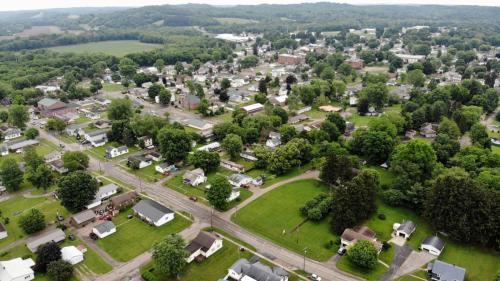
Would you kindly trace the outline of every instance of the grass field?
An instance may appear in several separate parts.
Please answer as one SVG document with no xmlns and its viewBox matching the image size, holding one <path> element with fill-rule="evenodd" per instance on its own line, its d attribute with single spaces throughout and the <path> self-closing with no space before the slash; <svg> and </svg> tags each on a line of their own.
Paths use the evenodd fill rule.
<svg viewBox="0 0 500 281">
<path fill-rule="evenodd" d="M 149 44 L 134 40 L 118 40 L 116 41 L 108 41 L 88 43 L 71 45 L 54 47 L 48 48 L 49 50 L 58 52 L 85 53 L 103 53 L 109 55 L 120 56 L 124 56 L 130 53 L 134 53 L 146 51 L 150 51 L 162 47 L 158 44 Z"/>
<path fill-rule="evenodd" d="M 117 142 L 110 142 L 108 143 L 107 143 L 103 146 L 97 147 L 93 147 L 84 151 L 84 153 L 101 160 L 102 161 L 106 161 L 111 160 L 105 157 L 107 147 L 116 147 L 123 146 Z M 125 154 L 119 156 L 111 159 L 114 160 L 122 159 L 126 158 L 132 154 L 139 152 L 139 148 L 132 146 L 133 147 L 129 147 L 129 152 Z"/>
<path fill-rule="evenodd" d="M 234 18 L 223 17 L 219 18 L 216 18 L 216 20 L 222 24 L 244 24 L 257 23 L 258 21 L 248 19 L 238 18 Z"/>
<path fill-rule="evenodd" d="M 120 167 L 128 172 L 137 176 L 149 182 L 155 182 L 164 178 L 165 176 L 159 173 L 155 170 L 155 166 L 160 163 L 158 162 L 153 162 L 151 165 L 141 169 L 136 170 L 132 169 L 127 166 L 127 160 L 125 160 L 120 163 Z"/>
<path fill-rule="evenodd" d="M 126 88 L 124 86 L 120 84 L 105 83 L 103 84 L 103 88 L 102 90 L 106 92 L 120 92 Z"/>
<path fill-rule="evenodd" d="M 381 264 L 379 262 L 374 269 L 370 270 L 363 268 L 359 267 L 355 264 L 351 263 L 347 256 L 343 256 L 336 264 L 337 268 L 341 270 L 363 278 L 371 281 L 372 280 L 377 280 L 382 277 L 385 272 L 388 269 Z"/>
<path fill-rule="evenodd" d="M 128 211 L 120 213 L 117 217 L 113 218 L 113 222 L 117 227 L 117 232 L 103 239 L 97 240 L 97 244 L 117 261 L 125 262 L 130 260 L 148 250 L 152 247 L 154 243 L 161 240 L 170 234 L 179 232 L 188 227 L 192 222 L 178 215 L 177 214 L 174 220 L 160 227 L 152 226 L 135 217 L 131 219 L 127 219 L 127 215 L 132 214 L 132 210 L 130 208 Z"/>
<path fill-rule="evenodd" d="M 233 215 L 232 220 L 247 229 L 263 236 L 282 246 L 298 253 L 303 254 L 304 248 L 308 248 L 308 257 L 322 261 L 329 259 L 337 249 L 337 245 L 329 249 L 326 247 L 329 241 L 335 241 L 338 237 L 331 232 L 329 221 L 326 219 L 318 223 L 307 221 L 300 214 L 299 209 L 307 201 L 319 194 L 324 192 L 328 192 L 328 187 L 315 180 L 303 180 L 290 183 L 267 193 L 243 208 Z"/>
<path fill-rule="evenodd" d="M 296 168 L 290 171 L 289 172 L 279 176 L 272 174 L 269 172 L 265 170 L 257 169 L 253 169 L 245 174 L 254 178 L 255 178 L 259 176 L 265 176 L 266 178 L 265 182 L 264 183 L 261 187 L 262 188 L 266 188 L 272 185 L 281 181 L 289 179 L 297 176 L 311 169 L 312 165 L 309 163 L 301 167 L 297 168 Z"/>
</svg>

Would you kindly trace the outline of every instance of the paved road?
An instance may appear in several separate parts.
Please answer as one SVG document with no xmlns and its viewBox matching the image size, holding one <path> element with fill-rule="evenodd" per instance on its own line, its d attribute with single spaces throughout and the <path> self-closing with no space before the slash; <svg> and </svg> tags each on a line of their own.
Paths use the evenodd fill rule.
<svg viewBox="0 0 500 281">
<path fill-rule="evenodd" d="M 142 181 L 137 177 L 115 166 L 115 162 L 101 162 L 90 156 L 89 169 L 93 171 L 99 171 L 100 168 L 105 176 L 111 176 L 136 187 L 137 192 L 142 192 L 176 211 L 183 211 L 189 213 L 194 216 L 197 226 L 208 225 L 212 225 L 223 230 L 232 235 L 254 246 L 261 253 L 267 256 L 272 256 L 276 257 L 274 262 L 290 270 L 302 269 L 304 261 L 303 256 L 279 246 L 261 237 L 249 232 L 232 222 L 221 213 L 213 210 L 209 207 L 200 203 L 194 203 L 182 194 L 165 187 L 158 183 L 151 183 Z M 331 267 L 327 263 L 323 263 L 309 259 L 306 259 L 306 271 L 316 273 L 325 280 L 338 281 L 349 281 L 362 280 Z M 122 276 L 127 270 L 136 269 L 139 262 L 134 259 L 129 265 L 128 263 L 112 271 L 111 275 Z M 58 139 L 40 129 L 40 136 L 52 142 L 57 143 Z M 65 145 L 65 150 L 84 150 L 79 144 L 74 143 Z M 98 280 L 116 280 L 112 278 Z M 148 256 L 144 253 L 144 257 Z M 317 176 L 316 174 L 309 175 Z"/>
</svg>

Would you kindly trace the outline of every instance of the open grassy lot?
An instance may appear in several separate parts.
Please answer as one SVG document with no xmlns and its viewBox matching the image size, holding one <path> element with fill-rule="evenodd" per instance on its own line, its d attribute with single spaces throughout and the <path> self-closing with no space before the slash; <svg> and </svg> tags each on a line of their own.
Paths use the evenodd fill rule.
<svg viewBox="0 0 500 281">
<path fill-rule="evenodd" d="M 347 256 L 343 256 L 336 264 L 337 268 L 341 270 L 363 278 L 371 281 L 372 280 L 377 280 L 382 277 L 385 272 L 388 269 L 381 264 L 379 262 L 374 269 L 370 270 L 359 267 L 355 264 L 351 263 Z"/>
<path fill-rule="evenodd" d="M 258 169 L 254 169 L 246 173 L 248 175 L 254 178 L 258 177 L 259 176 L 265 176 L 266 178 L 265 182 L 264 183 L 261 187 L 261 188 L 265 188 L 270 186 L 281 181 L 289 179 L 297 176 L 311 169 L 312 165 L 309 163 L 301 167 L 297 168 L 296 168 L 290 171 L 289 172 L 279 176 L 272 174 L 269 172 L 265 170 Z"/>
<path fill-rule="evenodd" d="M 155 182 L 164 178 L 165 177 L 164 175 L 159 173 L 155 170 L 155 166 L 161 162 L 153 162 L 151 165 L 141 169 L 136 170 L 132 169 L 127 166 L 127 160 L 124 160 L 119 164 L 121 168 L 145 180 L 151 182 Z"/>
<path fill-rule="evenodd" d="M 324 261 L 330 258 L 337 249 L 337 245 L 328 250 L 327 245 L 330 241 L 335 241 L 338 237 L 331 232 L 329 221 L 326 219 L 318 223 L 307 221 L 300 214 L 299 209 L 307 201 L 319 194 L 324 192 L 328 192 L 328 187 L 317 181 L 313 180 L 303 180 L 287 184 L 265 194 L 240 210 L 233 216 L 232 220 L 245 228 L 253 232 L 263 236 L 282 246 L 298 253 L 303 253 L 304 248 L 308 248 L 308 256 L 313 259 Z"/>
<path fill-rule="evenodd" d="M 8 234 L 7 238 L 0 240 L 0 247 L 3 247 L 17 240 L 27 238 L 27 236 L 18 224 L 20 217 L 27 213 L 30 210 L 34 208 L 39 210 L 44 214 L 46 222 L 55 220 L 57 212 L 66 217 L 69 213 L 65 208 L 61 206 L 59 202 L 50 197 L 46 198 L 25 198 L 21 196 L 13 196 L 12 198 L 2 202 L 0 202 L 0 210 L 2 213 L 2 222 L 6 227 Z M 5 219 L 9 217 L 9 223 L 5 225 Z"/>
<path fill-rule="evenodd" d="M 103 87 L 102 90 L 106 92 L 120 92 L 126 88 L 123 85 L 119 84 L 107 83 L 103 83 Z"/>
<path fill-rule="evenodd" d="M 112 147 L 116 147 L 123 146 L 117 142 L 110 142 L 108 143 L 107 143 L 103 146 L 97 147 L 93 147 L 84 151 L 84 152 L 90 156 L 97 158 L 103 161 L 111 160 L 115 160 L 122 159 L 126 158 L 132 154 L 137 153 L 140 149 L 134 146 L 130 147 L 129 148 L 129 153 L 113 158 L 109 159 L 105 157 L 107 147 L 111 146 Z"/>
<path fill-rule="evenodd" d="M 113 219 L 113 221 L 117 227 L 117 232 L 103 239 L 99 239 L 96 244 L 118 261 L 125 262 L 130 260 L 144 252 L 150 249 L 155 242 L 159 241 L 168 235 L 173 233 L 177 233 L 188 227 L 192 222 L 178 215 L 177 214 L 174 220 L 160 227 L 152 226 L 135 217 L 131 219 L 127 219 L 127 215 L 132 214 L 131 208 L 129 211 L 123 212 Z"/>
<path fill-rule="evenodd" d="M 130 53 L 134 53 L 146 51 L 150 51 L 162 47 L 158 44 L 149 44 L 134 40 L 118 40 L 116 41 L 108 41 L 88 43 L 71 45 L 48 48 L 49 50 L 58 52 L 83 53 L 102 53 L 110 55 L 119 56 L 124 56 Z"/>
</svg>

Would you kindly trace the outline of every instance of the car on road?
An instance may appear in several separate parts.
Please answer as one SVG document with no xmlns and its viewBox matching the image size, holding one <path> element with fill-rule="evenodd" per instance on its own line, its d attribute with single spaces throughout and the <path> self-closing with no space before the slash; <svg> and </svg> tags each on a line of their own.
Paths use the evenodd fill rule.
<svg viewBox="0 0 500 281">
<path fill-rule="evenodd" d="M 191 196 L 190 198 L 189 196 L 189 199 L 195 202 L 199 201 L 197 200 L 199 199 L 195 196 Z"/>
<path fill-rule="evenodd" d="M 322 279 L 322 278 L 315 274 L 312 274 L 308 276 L 308 279 L 312 281 L 321 281 Z"/>
</svg>

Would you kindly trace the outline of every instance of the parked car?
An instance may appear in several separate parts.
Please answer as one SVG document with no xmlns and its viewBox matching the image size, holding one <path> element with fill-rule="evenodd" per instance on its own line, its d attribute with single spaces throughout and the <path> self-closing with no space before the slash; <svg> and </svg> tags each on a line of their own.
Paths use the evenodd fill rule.
<svg viewBox="0 0 500 281">
<path fill-rule="evenodd" d="M 89 234 L 89 237 L 93 240 L 97 240 L 98 238 L 98 236 L 94 233 L 93 232 Z"/>
<path fill-rule="evenodd" d="M 308 279 L 314 281 L 321 281 L 322 279 L 322 278 L 315 274 L 312 274 L 308 276 Z"/>
<path fill-rule="evenodd" d="M 72 234 L 71 233 L 68 237 L 68 238 L 70 241 L 74 241 L 76 239 L 74 235 Z"/>
<path fill-rule="evenodd" d="M 195 196 L 191 196 L 190 198 L 189 196 L 189 199 L 195 202 L 199 201 L 197 200 L 199 199 Z"/>
<path fill-rule="evenodd" d="M 347 249 L 343 247 L 341 247 L 337 252 L 338 254 L 342 256 L 343 255 L 346 253 Z"/>
</svg>

